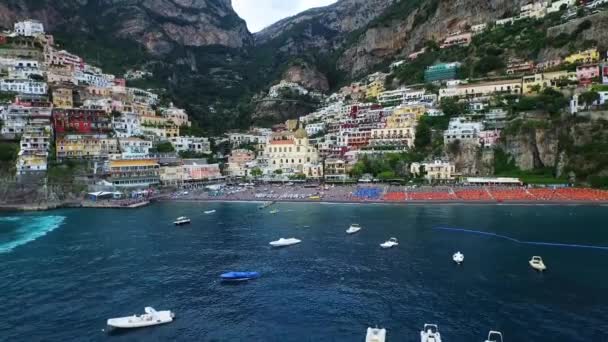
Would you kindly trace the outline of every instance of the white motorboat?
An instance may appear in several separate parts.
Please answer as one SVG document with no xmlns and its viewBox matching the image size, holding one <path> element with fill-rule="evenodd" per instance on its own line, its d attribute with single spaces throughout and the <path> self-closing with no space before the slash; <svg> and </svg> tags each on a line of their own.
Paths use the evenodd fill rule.
<svg viewBox="0 0 608 342">
<path fill-rule="evenodd" d="M 503 342 L 503 336 L 501 332 L 495 331 L 491 331 L 488 333 L 488 337 L 486 341 L 484 342 Z"/>
<path fill-rule="evenodd" d="M 286 238 L 280 238 L 279 240 L 273 241 L 269 243 L 272 247 L 285 247 L 295 245 L 301 243 L 301 240 L 294 238 L 290 238 L 284 239 Z"/>
<path fill-rule="evenodd" d="M 347 234 L 354 234 L 359 232 L 362 228 L 359 224 L 351 224 L 351 225 L 346 231 Z"/>
<path fill-rule="evenodd" d="M 438 326 L 434 324 L 426 324 L 425 323 L 424 328 L 420 333 L 421 337 L 421 342 L 441 342 L 441 338 L 440 334 L 438 330 Z"/>
<path fill-rule="evenodd" d="M 365 342 L 385 342 L 386 338 L 386 329 L 373 328 L 369 327 L 367 330 L 366 338 Z"/>
<path fill-rule="evenodd" d="M 208 215 L 211 214 L 215 213 L 217 211 L 215 210 L 210 210 L 203 212 Z"/>
<path fill-rule="evenodd" d="M 464 254 L 463 254 L 459 251 L 454 254 L 453 255 L 453 261 L 456 263 L 460 265 L 461 264 L 464 262 Z"/>
<path fill-rule="evenodd" d="M 188 218 L 186 217 L 178 217 L 174 222 L 174 224 L 179 226 L 180 225 L 184 225 L 192 223 L 190 222 L 192 221 Z"/>
<path fill-rule="evenodd" d="M 145 314 L 138 316 L 136 315 L 125 317 L 107 319 L 107 325 L 114 328 L 128 329 L 131 328 L 139 328 L 157 325 L 164 324 L 172 322 L 175 316 L 172 311 L 157 311 L 151 307 L 145 307 Z"/>
<path fill-rule="evenodd" d="M 530 266 L 536 270 L 541 272 L 546 270 L 546 267 L 541 257 L 539 256 L 533 256 L 531 260 L 529 262 Z"/>
<path fill-rule="evenodd" d="M 277 209 L 275 209 L 269 212 L 271 214 L 275 214 L 279 213 L 279 210 Z"/>
<path fill-rule="evenodd" d="M 399 245 L 397 238 L 392 237 L 387 241 L 379 245 L 384 249 L 387 249 L 392 248 Z"/>
</svg>

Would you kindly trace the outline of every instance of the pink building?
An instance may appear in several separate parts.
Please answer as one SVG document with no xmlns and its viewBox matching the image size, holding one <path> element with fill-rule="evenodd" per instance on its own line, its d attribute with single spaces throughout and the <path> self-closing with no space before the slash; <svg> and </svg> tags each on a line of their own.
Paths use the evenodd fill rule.
<svg viewBox="0 0 608 342">
<path fill-rule="evenodd" d="M 123 78 L 115 78 L 114 81 L 114 85 L 117 86 L 122 87 L 126 87 L 126 80 Z"/>
<path fill-rule="evenodd" d="M 185 180 L 193 182 L 199 181 L 219 179 L 221 178 L 221 174 L 219 164 L 207 164 L 205 159 L 185 159 L 183 162 L 183 168 L 185 176 Z"/>
<path fill-rule="evenodd" d="M 467 33 L 453 34 L 455 35 L 448 36 L 440 46 L 441 49 L 448 48 L 454 46 L 468 46 L 472 41 L 472 33 L 468 32 Z"/>
<path fill-rule="evenodd" d="M 501 135 L 499 130 L 486 130 L 488 131 L 483 131 L 479 132 L 479 137 L 480 145 L 485 148 L 491 148 L 497 143 L 500 138 L 500 134 Z"/>
<path fill-rule="evenodd" d="M 587 64 L 589 65 L 584 65 L 578 66 L 576 71 L 578 82 L 584 81 L 588 81 L 599 77 L 600 75 L 600 70 L 598 65 L 594 64 Z"/>
<path fill-rule="evenodd" d="M 252 161 L 255 159 L 255 155 L 253 151 L 242 149 L 238 149 L 240 150 L 234 150 L 228 158 L 228 163 L 243 166 L 247 163 Z"/>
</svg>

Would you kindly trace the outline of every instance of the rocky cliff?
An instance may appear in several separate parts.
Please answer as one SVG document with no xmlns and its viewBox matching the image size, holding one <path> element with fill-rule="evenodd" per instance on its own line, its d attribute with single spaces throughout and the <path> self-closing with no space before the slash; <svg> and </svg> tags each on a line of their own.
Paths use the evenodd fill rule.
<svg viewBox="0 0 608 342">
<path fill-rule="evenodd" d="M 132 40 L 146 47 L 149 52 L 155 55 L 164 55 L 179 47 L 197 47 L 217 45 L 235 48 L 250 46 L 253 41 L 244 21 L 237 16 L 232 7 L 231 0 L 56 0 L 7 0 L 0 3 L 0 25 L 8 27 L 16 20 L 26 18 L 35 18 L 41 20 L 51 31 L 65 31 L 102 34 Z"/>
</svg>

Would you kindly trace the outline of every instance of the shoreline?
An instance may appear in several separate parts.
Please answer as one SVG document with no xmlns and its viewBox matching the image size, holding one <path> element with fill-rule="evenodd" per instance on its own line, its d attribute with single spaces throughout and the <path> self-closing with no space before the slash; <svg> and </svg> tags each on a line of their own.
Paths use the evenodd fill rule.
<svg viewBox="0 0 608 342">
<path fill-rule="evenodd" d="M 397 205 L 401 206 L 414 205 L 508 205 L 531 206 L 539 205 L 548 206 L 552 205 L 557 206 L 608 206 L 608 201 L 569 201 L 565 200 L 547 201 L 488 201 L 444 200 L 421 200 L 399 201 L 367 201 L 345 200 L 312 200 L 280 199 L 269 201 L 234 199 L 192 198 L 192 199 L 185 198 L 179 199 L 157 199 L 152 202 L 175 202 L 192 203 L 196 202 L 211 203 L 263 203 L 267 202 L 284 203 L 332 204 L 352 204 L 363 205 L 368 204 L 379 205 Z"/>
<path fill-rule="evenodd" d="M 266 201 L 255 199 L 250 200 L 244 199 L 233 199 L 223 198 L 219 199 L 211 198 L 181 198 L 177 199 L 160 197 L 128 206 L 117 205 L 97 205 L 89 203 L 56 203 L 45 205 L 22 204 L 10 205 L 0 205 L 0 213 L 9 212 L 40 212 L 57 210 L 62 209 L 114 209 L 121 210 L 142 208 L 158 202 L 193 203 L 244 203 L 259 204 L 268 202 L 283 203 L 295 203 L 318 204 L 329 205 L 333 204 L 352 205 L 382 205 L 405 206 L 423 206 L 436 205 L 440 206 L 453 205 L 471 205 L 486 206 L 490 205 L 501 206 L 608 206 L 608 201 L 569 201 L 565 200 L 547 201 L 498 201 L 430 200 L 388 201 L 367 201 L 345 200 L 335 200 L 279 199 L 270 201 Z"/>
</svg>

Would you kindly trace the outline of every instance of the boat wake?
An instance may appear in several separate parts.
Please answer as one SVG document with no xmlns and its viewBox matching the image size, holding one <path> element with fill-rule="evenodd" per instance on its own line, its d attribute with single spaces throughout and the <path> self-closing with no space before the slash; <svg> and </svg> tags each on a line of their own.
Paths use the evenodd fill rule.
<svg viewBox="0 0 608 342">
<path fill-rule="evenodd" d="M 494 233 L 465 229 L 460 228 L 442 227 L 436 227 L 433 229 L 454 232 L 474 234 L 489 236 L 508 240 L 517 243 L 522 244 L 544 246 L 560 247 L 577 248 L 581 248 L 601 250 L 608 251 L 608 246 L 597 246 L 589 245 L 571 244 L 559 243 L 547 242 L 525 241 L 520 240 L 507 236 Z"/>
<path fill-rule="evenodd" d="M 8 222 L 10 228 L 14 223 L 18 226 L 14 229 L 10 229 L 6 232 L 4 229 L 0 230 L 0 253 L 8 253 L 18 247 L 33 241 L 51 232 L 59 227 L 64 222 L 65 218 L 64 216 L 44 216 L 40 217 L 8 217 L 0 218 L 0 222 Z M 6 234 L 7 238 L 2 237 Z"/>
</svg>

